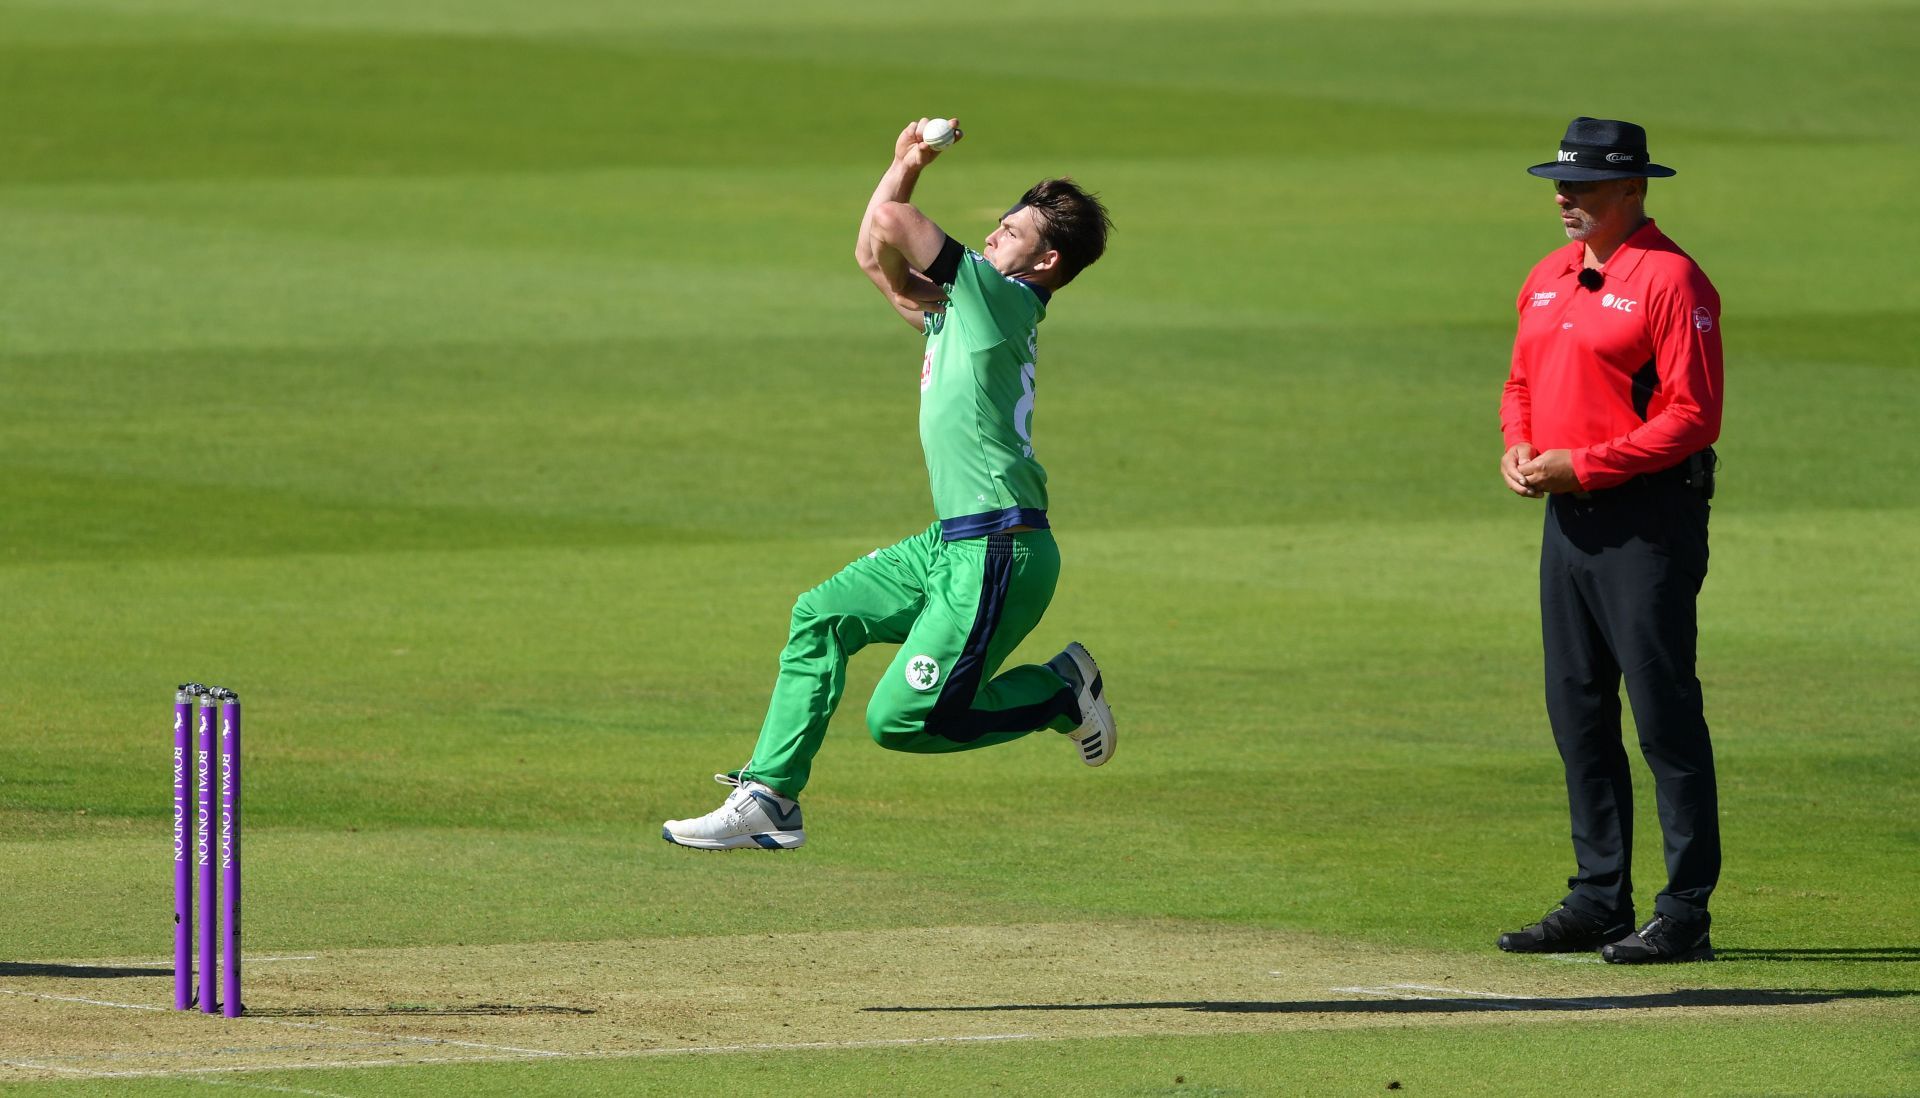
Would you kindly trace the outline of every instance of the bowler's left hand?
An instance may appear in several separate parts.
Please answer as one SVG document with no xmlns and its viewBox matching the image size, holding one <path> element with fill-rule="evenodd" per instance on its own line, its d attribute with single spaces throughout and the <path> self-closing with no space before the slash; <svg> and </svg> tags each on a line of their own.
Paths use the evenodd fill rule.
<svg viewBox="0 0 1920 1098">
<path fill-rule="evenodd" d="M 1518 467 L 1518 474 L 1522 482 L 1530 488 L 1547 493 L 1563 493 L 1579 491 L 1580 486 L 1571 461 L 1571 451 L 1567 449 L 1552 449 L 1544 452 Z"/>
</svg>

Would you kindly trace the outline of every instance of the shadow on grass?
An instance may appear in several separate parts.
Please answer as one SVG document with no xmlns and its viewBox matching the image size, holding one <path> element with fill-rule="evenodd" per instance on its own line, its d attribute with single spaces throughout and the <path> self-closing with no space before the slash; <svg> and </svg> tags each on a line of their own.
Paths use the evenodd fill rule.
<svg viewBox="0 0 1920 1098">
<path fill-rule="evenodd" d="M 390 1004 L 383 1006 L 248 1008 L 246 1012 L 249 1017 L 274 1018 L 339 1017 L 481 1016 L 564 1015 L 590 1015 L 596 1013 L 596 1009 L 547 1004 L 480 1003 L 467 1005 L 409 1004 Z"/>
<path fill-rule="evenodd" d="M 1283 1001 L 1176 1001 L 960 1006 L 878 1006 L 862 1008 L 865 1012 L 886 1013 L 941 1012 L 1141 1010 L 1162 1009 L 1200 1012 L 1264 1014 L 1479 1013 L 1718 1007 L 1770 1007 L 1810 1005 L 1850 999 L 1896 998 L 1920 995 L 1920 991 L 1888 989 L 1813 990 L 1809 989 L 1693 989 L 1654 994 L 1568 998 L 1506 998 L 1456 997 Z"/>
<path fill-rule="evenodd" d="M 77 965 L 29 962 L 0 961 L 0 977 L 119 978 L 173 975 L 170 967 L 148 967 Z"/>
<path fill-rule="evenodd" d="M 1824 961 L 1853 962 L 1920 962 L 1920 947 L 1885 946 L 1880 947 L 1828 948 L 1716 948 L 1717 958 L 1728 960 L 1791 961 L 1813 962 Z"/>
</svg>

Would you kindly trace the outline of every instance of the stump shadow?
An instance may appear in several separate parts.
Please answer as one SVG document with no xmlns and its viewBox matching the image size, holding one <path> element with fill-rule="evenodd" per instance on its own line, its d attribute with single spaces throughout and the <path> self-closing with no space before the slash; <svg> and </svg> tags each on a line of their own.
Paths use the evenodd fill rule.
<svg viewBox="0 0 1920 1098">
<path fill-rule="evenodd" d="M 171 976 L 174 972 L 170 967 L 89 965 L 34 962 L 0 961 L 0 977 L 113 978 Z"/>
</svg>

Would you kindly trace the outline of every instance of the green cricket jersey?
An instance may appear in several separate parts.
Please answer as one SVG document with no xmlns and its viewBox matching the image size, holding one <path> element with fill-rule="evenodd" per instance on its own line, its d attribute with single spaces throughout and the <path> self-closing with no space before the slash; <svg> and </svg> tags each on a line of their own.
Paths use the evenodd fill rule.
<svg viewBox="0 0 1920 1098">
<path fill-rule="evenodd" d="M 946 312 L 926 314 L 926 345 L 921 377 L 920 433 L 937 514 L 945 541 L 978 537 L 1020 526 L 1047 528 L 1046 472 L 1035 458 L 1032 444 L 1038 323 L 1044 318 L 1049 292 L 1043 287 L 1001 275 L 985 257 L 948 238 L 939 257 L 926 273 L 948 292 Z"/>
</svg>

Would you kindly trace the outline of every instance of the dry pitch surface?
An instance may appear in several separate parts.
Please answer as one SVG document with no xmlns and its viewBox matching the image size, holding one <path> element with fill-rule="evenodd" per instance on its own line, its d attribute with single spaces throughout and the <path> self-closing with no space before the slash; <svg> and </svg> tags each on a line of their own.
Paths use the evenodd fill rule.
<svg viewBox="0 0 1920 1098">
<path fill-rule="evenodd" d="M 701 938 L 266 954 L 248 962 L 245 1018 L 231 1020 L 171 1011 L 171 965 L 148 957 L 0 964 L 0 1080 L 172 1076 L 271 1069 L 369 1067 L 444 1062 L 605 1058 L 1135 1035 L 1215 1035 L 1333 1028 L 1480 1023 L 1495 1015 L 1513 1024 L 1686 1012 L 1876 1012 L 1892 1006 L 1843 992 L 1711 988 L 1712 965 L 1626 973 L 1593 959 L 1442 955 L 1347 945 L 1314 936 L 1171 921 L 942 928 Z"/>
</svg>

